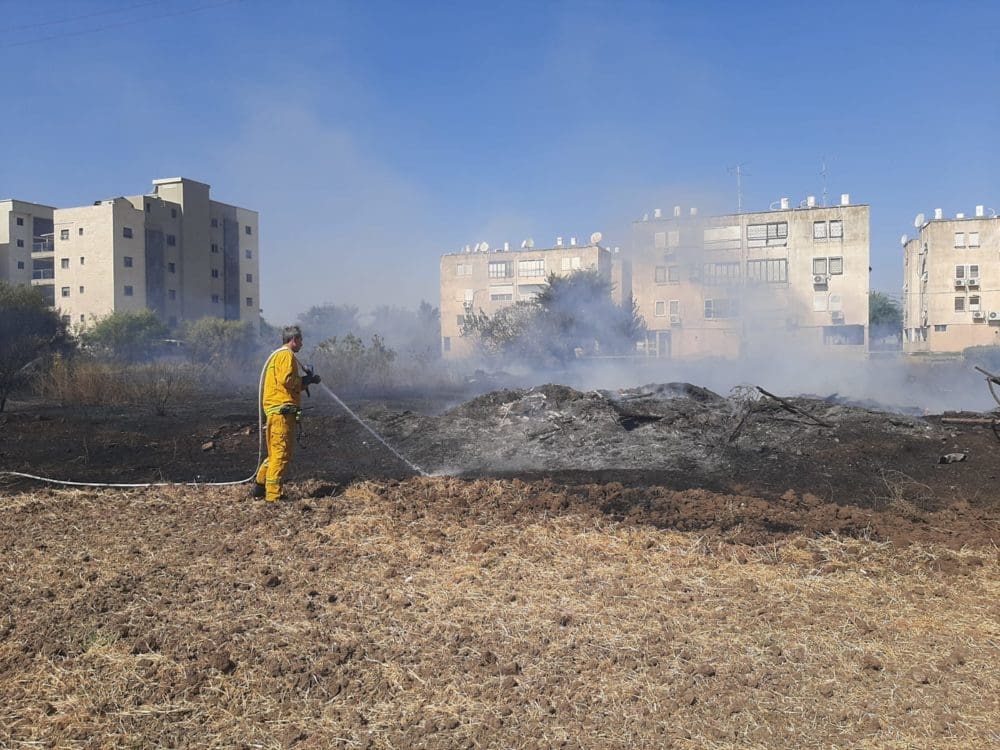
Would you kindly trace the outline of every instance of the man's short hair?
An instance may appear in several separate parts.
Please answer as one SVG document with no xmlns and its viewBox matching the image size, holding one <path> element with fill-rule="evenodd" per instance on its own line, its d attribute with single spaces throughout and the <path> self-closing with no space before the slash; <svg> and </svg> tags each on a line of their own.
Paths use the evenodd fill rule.
<svg viewBox="0 0 1000 750">
<path fill-rule="evenodd" d="M 282 333 L 282 343 L 284 344 L 289 342 L 296 338 L 302 338 L 302 332 L 300 327 L 296 325 L 291 325 L 283 328 Z"/>
</svg>

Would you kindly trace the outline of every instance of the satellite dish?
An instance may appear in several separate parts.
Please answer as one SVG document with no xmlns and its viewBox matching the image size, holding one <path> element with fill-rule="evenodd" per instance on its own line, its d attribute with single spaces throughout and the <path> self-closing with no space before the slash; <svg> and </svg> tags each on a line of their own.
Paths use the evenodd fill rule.
<svg viewBox="0 0 1000 750">
<path fill-rule="evenodd" d="M 534 247 L 534 243 L 533 238 L 528 237 L 525 241 L 525 246 L 527 249 L 531 249 Z"/>
<path fill-rule="evenodd" d="M 907 234 L 903 234 L 900 239 L 900 244 L 905 247 L 905 246 L 909 240 L 909 238 Z"/>
<path fill-rule="evenodd" d="M 489 248 L 489 244 L 485 241 L 480 243 L 481 248 L 481 252 L 488 252 Z"/>
<path fill-rule="evenodd" d="M 591 234 L 590 241 L 592 245 L 598 245 L 603 238 L 602 233 L 598 231 Z"/>
<path fill-rule="evenodd" d="M 918 213 L 914 220 L 914 227 L 919 229 L 926 223 L 925 219 L 925 215 L 922 213 Z"/>
<path fill-rule="evenodd" d="M 480 252 L 480 243 L 477 242 L 474 246 L 472 251 L 476 253 Z"/>
<path fill-rule="evenodd" d="M 521 250 L 522 249 L 527 249 L 528 247 L 528 242 L 527 240 L 523 240 L 520 245 Z"/>
</svg>

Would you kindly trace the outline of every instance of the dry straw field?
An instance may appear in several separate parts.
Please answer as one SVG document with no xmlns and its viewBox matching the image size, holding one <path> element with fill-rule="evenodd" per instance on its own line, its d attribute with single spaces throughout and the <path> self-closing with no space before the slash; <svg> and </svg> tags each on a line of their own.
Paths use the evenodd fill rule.
<svg viewBox="0 0 1000 750">
<path fill-rule="evenodd" d="M 757 547 L 610 518 L 547 483 L 436 478 L 356 483 L 342 489 L 310 482 L 297 487 L 298 500 L 273 505 L 243 500 L 241 488 L 104 491 L 21 490 L 4 495 L 0 534 L 0 747 L 421 748 L 983 748 L 1000 746 L 1000 588 L 996 547 L 953 549 L 924 542 L 901 546 L 862 538 L 779 536 Z"/>
</svg>

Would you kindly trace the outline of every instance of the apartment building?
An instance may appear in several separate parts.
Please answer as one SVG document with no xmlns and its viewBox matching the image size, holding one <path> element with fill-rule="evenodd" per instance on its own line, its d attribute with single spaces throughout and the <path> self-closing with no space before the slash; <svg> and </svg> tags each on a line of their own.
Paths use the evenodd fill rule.
<svg viewBox="0 0 1000 750">
<path fill-rule="evenodd" d="M 903 261 L 904 353 L 957 353 L 970 346 L 1000 344 L 1000 217 L 979 205 L 971 217 L 959 212 L 954 218 L 944 218 L 942 209 L 935 209 L 933 219 L 927 221 L 922 213 L 915 220 L 917 237 L 903 239 Z"/>
<path fill-rule="evenodd" d="M 593 233 L 590 244 L 578 245 L 574 237 L 566 244 L 558 237 L 554 247 L 536 249 L 531 241 L 525 241 L 520 249 L 513 249 L 506 242 L 502 249 L 491 250 L 486 242 L 467 247 L 461 252 L 442 255 L 440 261 L 440 302 L 442 351 L 444 358 L 461 358 L 472 353 L 473 343 L 461 335 L 462 321 L 467 314 L 482 311 L 490 315 L 517 302 L 533 299 L 543 289 L 550 274 L 567 275 L 574 271 L 595 269 L 612 282 L 612 297 L 617 305 L 626 303 L 631 285 L 628 266 L 618 253 L 600 245 L 600 233 Z"/>
<path fill-rule="evenodd" d="M 52 279 L 54 274 L 51 244 L 53 207 L 17 200 L 0 200 L 0 279 L 16 286 L 23 286 Z M 52 303 L 51 294 L 48 302 Z"/>
<path fill-rule="evenodd" d="M 702 218 L 694 208 L 684 212 L 678 206 L 668 215 L 658 209 L 633 224 L 632 294 L 649 328 L 643 351 L 654 357 L 688 359 L 711 357 L 734 358 L 784 347 L 836 347 L 838 351 L 864 352 L 867 342 L 870 244 L 870 206 L 852 203 L 845 193 L 837 206 L 818 205 L 811 196 L 794 208 L 786 197 L 767 210 Z"/>
<path fill-rule="evenodd" d="M 16 220 L 31 224 L 31 276 L 25 276 L 29 259 L 14 255 L 13 241 L 6 243 L 8 251 L 0 250 L 0 278 L 20 284 L 29 279 L 73 326 L 83 326 L 114 311 L 152 310 L 169 326 L 209 316 L 230 320 L 249 320 L 259 329 L 260 319 L 258 212 L 212 200 L 209 185 L 185 178 L 153 180 L 153 190 L 147 194 L 96 201 L 92 205 L 58 209 L 15 202 L 0 203 L 0 226 L 6 204 L 17 204 L 8 211 L 11 228 Z"/>
</svg>

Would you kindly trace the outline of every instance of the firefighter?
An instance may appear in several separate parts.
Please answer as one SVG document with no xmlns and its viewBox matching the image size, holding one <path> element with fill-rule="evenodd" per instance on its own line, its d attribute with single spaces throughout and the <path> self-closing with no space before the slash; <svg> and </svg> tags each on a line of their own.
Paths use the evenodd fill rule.
<svg viewBox="0 0 1000 750">
<path fill-rule="evenodd" d="M 301 394 L 309 385 L 320 382 L 320 377 L 307 370 L 303 375 L 295 354 L 301 350 L 303 344 L 301 329 L 297 326 L 286 326 L 282 332 L 283 346 L 274 351 L 265 363 L 260 396 L 262 406 L 266 419 L 266 433 L 267 455 L 257 472 L 256 480 L 251 490 L 252 497 L 259 498 L 264 497 L 269 503 L 283 499 L 282 483 L 292 455 L 295 428 L 301 414 Z"/>
</svg>

